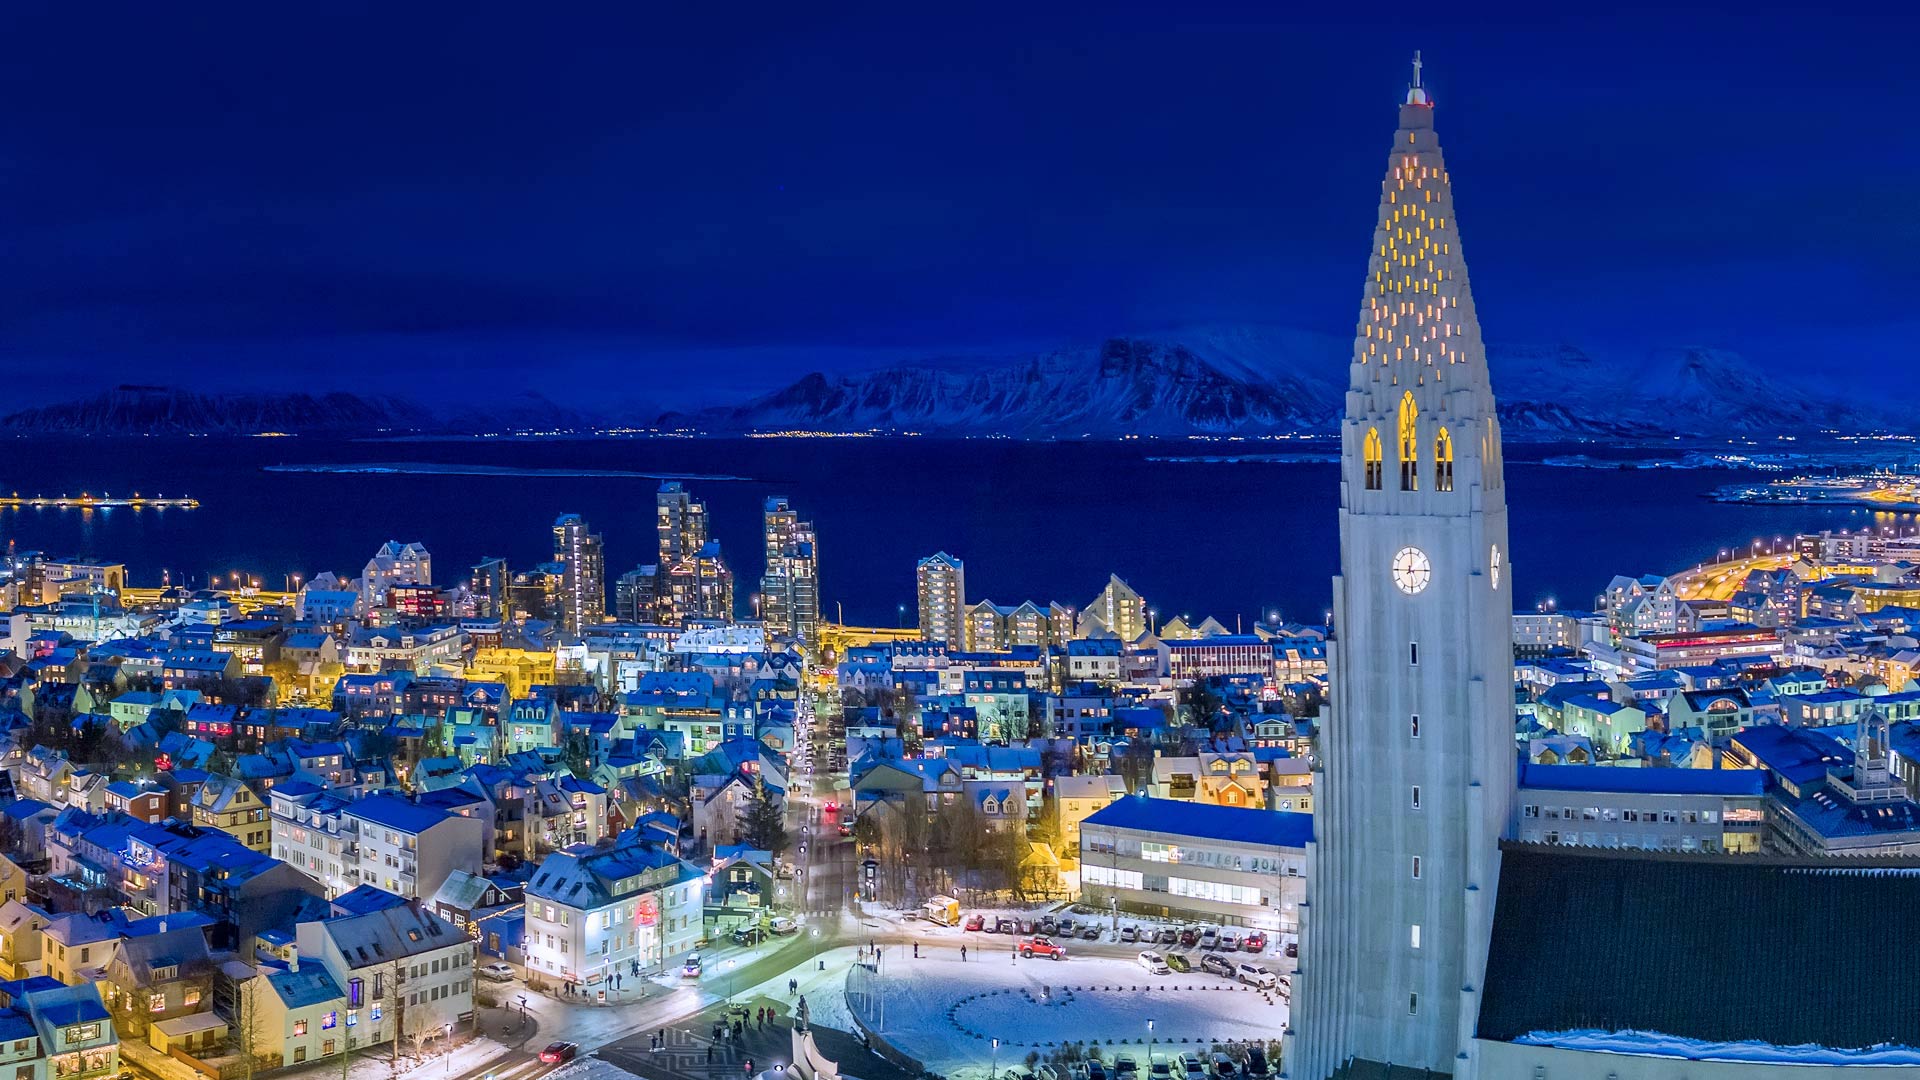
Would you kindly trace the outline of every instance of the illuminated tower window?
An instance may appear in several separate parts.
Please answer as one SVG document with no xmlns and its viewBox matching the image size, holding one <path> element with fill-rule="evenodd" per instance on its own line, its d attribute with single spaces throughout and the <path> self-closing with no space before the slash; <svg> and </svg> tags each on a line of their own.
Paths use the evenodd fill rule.
<svg viewBox="0 0 1920 1080">
<path fill-rule="evenodd" d="M 1445 492 L 1453 490 L 1453 450 L 1450 432 L 1443 426 L 1437 435 L 1435 445 L 1435 490 Z"/>
<path fill-rule="evenodd" d="M 1413 395 L 1409 391 L 1404 393 L 1399 408 L 1398 419 L 1401 489 L 1407 491 L 1417 490 L 1418 473 L 1417 462 L 1417 428 L 1416 407 Z"/>
<path fill-rule="evenodd" d="M 1364 456 L 1365 486 L 1367 490 L 1381 490 L 1383 482 L 1383 458 L 1381 442 L 1377 428 L 1369 428 L 1364 443 Z"/>
</svg>

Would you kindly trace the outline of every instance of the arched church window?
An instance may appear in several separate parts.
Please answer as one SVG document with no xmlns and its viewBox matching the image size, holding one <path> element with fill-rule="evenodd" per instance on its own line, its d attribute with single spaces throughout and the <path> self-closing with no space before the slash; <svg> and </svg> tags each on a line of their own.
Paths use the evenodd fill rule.
<svg viewBox="0 0 1920 1080">
<path fill-rule="evenodd" d="M 1398 413 L 1399 452 L 1401 489 L 1407 491 L 1417 490 L 1418 475 L 1417 458 L 1417 408 L 1412 393 L 1409 391 L 1403 394 Z"/>
<path fill-rule="evenodd" d="M 1443 426 L 1437 435 L 1435 443 L 1435 490 L 1444 492 L 1453 490 L 1453 447 L 1450 432 Z"/>
<path fill-rule="evenodd" d="M 1381 490 L 1383 479 L 1383 456 L 1382 445 L 1377 428 L 1370 428 L 1365 436 L 1363 453 L 1366 490 Z"/>
</svg>

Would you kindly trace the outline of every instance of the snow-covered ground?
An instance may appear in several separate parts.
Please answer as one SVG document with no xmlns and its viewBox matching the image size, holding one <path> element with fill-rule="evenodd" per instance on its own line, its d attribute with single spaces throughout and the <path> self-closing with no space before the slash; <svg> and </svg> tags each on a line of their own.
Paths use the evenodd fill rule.
<svg viewBox="0 0 1920 1080">
<path fill-rule="evenodd" d="M 1152 976 L 1132 960 L 1081 956 L 1062 963 L 1037 959 L 1017 961 L 996 952 L 965 962 L 943 952 L 920 959 L 890 956 L 877 975 L 857 967 L 847 983 L 850 1005 L 866 1022 L 900 1050 L 921 1060 L 930 1071 L 950 1077 L 985 1073 L 993 1054 L 992 1039 L 1000 1039 L 999 1060 L 1003 1067 L 1064 1042 L 1099 1043 L 1107 1056 L 1126 1049 L 1145 1062 L 1150 1020 L 1157 1053 L 1204 1052 L 1214 1043 L 1277 1039 L 1287 1022 L 1287 1006 L 1276 997 L 1210 974 Z"/>
<path fill-rule="evenodd" d="M 1552 1046 L 1576 1050 L 1675 1057 L 1697 1060 L 1715 1060 L 1807 1065 L 1884 1066 L 1920 1066 L 1920 1049 L 1887 1044 L 1864 1050 L 1838 1050 L 1809 1045 L 1783 1047 L 1757 1042 L 1717 1043 L 1664 1035 L 1656 1032 L 1579 1030 L 1556 1032 L 1533 1032 L 1514 1041 L 1520 1043 Z"/>
</svg>

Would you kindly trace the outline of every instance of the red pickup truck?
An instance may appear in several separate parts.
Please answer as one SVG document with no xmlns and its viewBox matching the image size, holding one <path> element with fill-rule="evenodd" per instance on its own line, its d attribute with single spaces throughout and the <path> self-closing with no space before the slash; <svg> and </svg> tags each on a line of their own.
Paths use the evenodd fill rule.
<svg viewBox="0 0 1920 1080">
<path fill-rule="evenodd" d="M 1035 936 L 1021 940 L 1018 946 L 1020 957 L 1031 958 L 1035 956 L 1049 957 L 1057 961 L 1066 960 L 1066 948 L 1044 936 Z"/>
</svg>

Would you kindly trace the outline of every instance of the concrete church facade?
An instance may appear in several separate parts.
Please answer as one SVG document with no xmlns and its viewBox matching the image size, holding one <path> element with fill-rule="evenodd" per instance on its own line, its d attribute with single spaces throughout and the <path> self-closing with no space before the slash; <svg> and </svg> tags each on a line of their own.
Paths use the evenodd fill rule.
<svg viewBox="0 0 1920 1080">
<path fill-rule="evenodd" d="M 1890 974 L 1856 984 L 1829 966 L 1855 942 L 1876 940 L 1880 956 L 1901 957 L 1920 942 L 1920 861 L 1828 860 L 1558 849 L 1512 841 L 1517 767 L 1512 688 L 1511 578 L 1499 424 L 1446 170 L 1417 60 L 1387 164 L 1346 396 L 1341 477 L 1340 560 L 1328 648 L 1331 699 L 1322 717 L 1315 814 L 1282 1075 L 1289 1080 L 1416 1080 L 1446 1076 L 1479 1080 L 1660 1080 L 1778 1073 L 1805 1079 L 1870 1064 L 1877 1078 L 1920 1076 L 1920 986 Z M 1592 927 L 1633 927 L 1633 943 L 1591 941 Z M 1765 957 L 1754 956 L 1756 926 L 1769 928 Z"/>
</svg>

